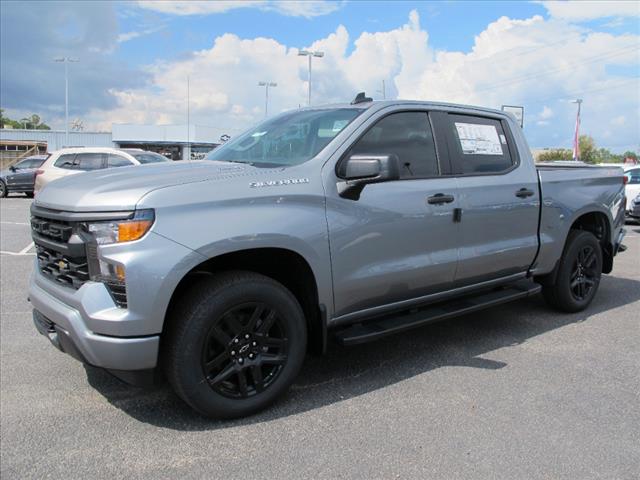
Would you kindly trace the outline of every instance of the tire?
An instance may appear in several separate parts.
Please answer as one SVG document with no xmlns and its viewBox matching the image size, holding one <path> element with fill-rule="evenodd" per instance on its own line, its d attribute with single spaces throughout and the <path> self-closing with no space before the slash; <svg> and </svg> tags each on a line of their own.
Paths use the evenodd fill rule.
<svg viewBox="0 0 640 480">
<path fill-rule="evenodd" d="M 26 197 L 29 198 L 34 198 L 34 192 L 24 192 Z"/>
<path fill-rule="evenodd" d="M 196 411 L 207 417 L 225 419 L 246 416 L 266 408 L 288 389 L 295 379 L 303 363 L 307 342 L 307 329 L 304 314 L 297 300 L 284 286 L 265 276 L 250 272 L 226 272 L 198 282 L 171 310 L 162 359 L 167 379 L 177 394 Z"/>
<path fill-rule="evenodd" d="M 582 311 L 591 303 L 598 289 L 602 273 L 603 262 L 601 245 L 595 236 L 590 232 L 579 230 L 573 230 L 569 233 L 554 283 L 543 285 L 543 296 L 549 305 L 561 311 L 570 313 Z"/>
<path fill-rule="evenodd" d="M 4 181 L 0 180 L 0 198 L 4 198 L 7 197 L 8 193 L 7 187 Z"/>
</svg>

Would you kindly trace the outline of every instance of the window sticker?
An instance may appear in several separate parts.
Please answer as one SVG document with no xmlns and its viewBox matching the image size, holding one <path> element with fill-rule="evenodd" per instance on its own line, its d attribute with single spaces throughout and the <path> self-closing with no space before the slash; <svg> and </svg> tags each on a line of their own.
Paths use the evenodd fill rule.
<svg viewBox="0 0 640 480">
<path fill-rule="evenodd" d="M 500 139 L 502 144 L 505 145 L 507 143 L 506 140 L 505 135 L 501 134 L 500 135 Z"/>
<path fill-rule="evenodd" d="M 496 127 L 492 125 L 484 125 L 454 122 L 457 131 L 460 143 L 464 154 L 485 155 L 503 155 L 503 151 L 501 146 Z"/>
</svg>

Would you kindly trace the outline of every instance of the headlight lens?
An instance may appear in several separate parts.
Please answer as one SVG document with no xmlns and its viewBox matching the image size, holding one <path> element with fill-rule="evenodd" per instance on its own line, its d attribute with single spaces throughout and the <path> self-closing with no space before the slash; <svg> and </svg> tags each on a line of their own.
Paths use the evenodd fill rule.
<svg viewBox="0 0 640 480">
<path fill-rule="evenodd" d="M 93 236 L 98 245 L 103 245 L 133 241 L 141 238 L 146 234 L 153 224 L 155 218 L 153 209 L 136 210 L 133 218 L 120 221 L 113 221 L 90 223 L 86 224 L 87 229 Z"/>
</svg>

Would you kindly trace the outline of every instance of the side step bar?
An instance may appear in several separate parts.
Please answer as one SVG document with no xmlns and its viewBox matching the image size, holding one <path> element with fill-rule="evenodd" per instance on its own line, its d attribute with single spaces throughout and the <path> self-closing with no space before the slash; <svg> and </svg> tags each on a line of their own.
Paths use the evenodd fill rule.
<svg viewBox="0 0 640 480">
<path fill-rule="evenodd" d="M 413 310 L 409 313 L 379 317 L 363 323 L 359 323 L 337 332 L 335 336 L 338 343 L 346 346 L 359 344 L 378 339 L 396 333 L 422 326 L 429 323 L 443 320 L 473 312 L 537 294 L 541 291 L 541 286 L 529 280 L 524 280 L 501 288 L 497 290 L 486 291 L 463 297 L 457 300 L 427 306 L 418 310 Z"/>
</svg>

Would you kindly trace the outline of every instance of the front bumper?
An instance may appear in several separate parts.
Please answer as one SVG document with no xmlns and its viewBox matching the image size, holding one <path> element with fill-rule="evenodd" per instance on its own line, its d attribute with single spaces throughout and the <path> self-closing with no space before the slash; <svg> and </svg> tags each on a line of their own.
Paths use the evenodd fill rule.
<svg viewBox="0 0 640 480">
<path fill-rule="evenodd" d="M 94 312 L 95 308 L 100 308 L 100 298 L 106 299 L 110 296 L 102 284 L 89 282 L 76 292 L 79 298 L 77 307 L 66 304 L 46 291 L 40 283 L 49 281 L 43 278 L 36 270 L 30 279 L 29 297 L 34 309 L 34 321 L 39 332 L 48 337 L 57 348 L 85 363 L 109 370 L 139 371 L 153 369 L 157 362 L 160 339 L 159 335 L 154 335 L 139 337 L 121 337 L 98 334 L 86 326 L 91 319 L 91 312 L 99 315 L 100 311 Z"/>
</svg>

